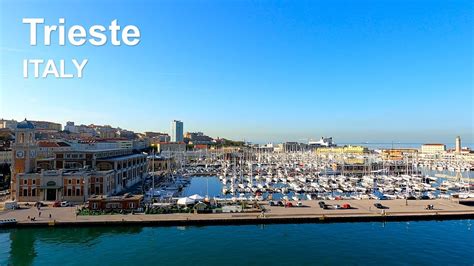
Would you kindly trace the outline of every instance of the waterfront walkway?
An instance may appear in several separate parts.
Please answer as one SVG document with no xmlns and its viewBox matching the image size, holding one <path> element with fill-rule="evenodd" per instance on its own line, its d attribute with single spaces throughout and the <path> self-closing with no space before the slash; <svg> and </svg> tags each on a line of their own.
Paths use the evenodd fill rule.
<svg viewBox="0 0 474 266">
<path fill-rule="evenodd" d="M 384 201 L 368 200 L 351 200 L 325 201 L 326 204 L 333 205 L 337 204 L 341 205 L 347 203 L 351 205 L 352 209 L 321 209 L 316 201 L 303 201 L 303 207 L 292 207 L 288 208 L 275 206 L 269 206 L 268 202 L 263 202 L 266 211 L 263 217 L 260 212 L 201 214 L 186 213 L 172 214 L 141 214 L 82 216 L 75 216 L 76 207 L 42 207 L 40 211 L 33 207 L 26 209 L 4 211 L 0 213 L 0 219 L 8 219 L 13 218 L 18 221 L 18 226 L 69 226 L 134 224 L 155 225 L 231 224 L 287 223 L 310 222 L 332 222 L 410 220 L 474 219 L 474 206 L 468 206 L 460 204 L 456 201 L 441 199 L 434 200 L 388 200 Z M 374 202 L 379 202 L 389 208 L 382 210 L 374 207 Z M 434 210 L 425 209 L 428 204 L 433 204 Z M 31 217 L 35 217 L 35 221 L 31 221 Z"/>
</svg>

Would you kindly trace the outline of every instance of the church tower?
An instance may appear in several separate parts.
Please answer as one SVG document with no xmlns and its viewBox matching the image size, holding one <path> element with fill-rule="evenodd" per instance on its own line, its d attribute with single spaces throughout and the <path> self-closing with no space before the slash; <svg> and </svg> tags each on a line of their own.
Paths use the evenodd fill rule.
<svg viewBox="0 0 474 266">
<path fill-rule="evenodd" d="M 12 199 L 18 199 L 19 192 L 18 189 L 19 186 L 17 178 L 18 174 L 25 173 L 30 173 L 35 171 L 36 165 L 36 158 L 38 146 L 35 137 L 35 126 L 29 121 L 25 120 L 17 124 L 17 126 L 15 129 L 15 141 L 12 145 L 13 160 L 12 161 L 12 168 L 11 191 Z"/>
</svg>

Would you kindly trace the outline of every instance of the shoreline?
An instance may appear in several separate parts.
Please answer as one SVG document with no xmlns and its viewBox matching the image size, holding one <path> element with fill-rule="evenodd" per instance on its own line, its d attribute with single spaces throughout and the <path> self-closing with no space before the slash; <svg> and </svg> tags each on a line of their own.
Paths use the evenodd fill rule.
<svg viewBox="0 0 474 266">
<path fill-rule="evenodd" d="M 97 227 L 120 226 L 166 227 L 171 226 L 216 226 L 249 225 L 286 224 L 305 224 L 312 223 L 316 224 L 333 223 L 350 223 L 373 222 L 394 222 L 411 221 L 415 222 L 420 221 L 436 221 L 459 220 L 474 219 L 474 213 L 458 213 L 454 214 L 442 214 L 420 215 L 407 215 L 363 216 L 328 216 L 306 217 L 290 217 L 278 218 L 274 217 L 260 218 L 248 218 L 230 219 L 226 218 L 220 219 L 201 219 L 179 220 L 150 220 L 140 221 L 132 220 L 114 221 L 114 220 L 79 222 L 73 222 L 57 221 L 53 223 L 49 222 L 19 223 L 9 226 L 0 227 L 0 229 L 23 228 L 54 227 Z"/>
<path fill-rule="evenodd" d="M 76 207 L 64 207 L 60 208 L 44 207 L 41 210 L 43 217 L 37 217 L 38 210 L 33 208 L 2 212 L 0 214 L 0 219 L 16 219 L 18 223 L 0 227 L 0 228 L 63 227 L 114 226 L 203 226 L 226 225 L 292 224 L 311 223 L 341 223 L 364 222 L 430 221 L 474 219 L 474 205 L 474 201 L 468 201 L 461 204 L 455 201 L 439 199 L 435 200 L 410 201 L 398 200 L 382 201 L 382 203 L 389 208 L 383 211 L 372 207 L 376 200 L 329 201 L 325 202 L 329 204 L 349 203 L 352 209 L 320 209 L 316 201 L 304 201 L 304 207 L 293 207 L 289 208 L 273 206 L 269 206 L 267 201 L 263 203 L 266 209 L 264 217 L 258 212 L 224 213 L 197 214 L 191 213 L 159 214 L 126 214 L 75 216 Z M 423 208 L 428 204 L 433 204 L 436 208 L 430 211 Z M 27 217 L 36 217 L 36 221 L 27 220 Z M 51 213 L 52 218 L 48 218 Z"/>
</svg>

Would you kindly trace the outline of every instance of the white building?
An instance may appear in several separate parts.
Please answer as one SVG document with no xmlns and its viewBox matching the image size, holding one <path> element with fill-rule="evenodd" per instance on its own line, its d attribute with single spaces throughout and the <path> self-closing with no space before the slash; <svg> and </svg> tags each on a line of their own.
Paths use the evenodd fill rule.
<svg viewBox="0 0 474 266">
<path fill-rule="evenodd" d="M 316 147 L 330 147 L 335 146 L 335 142 L 334 144 L 332 137 L 326 138 L 328 137 L 321 137 L 321 139 L 317 141 L 311 140 L 308 143 L 308 145 Z"/>
<path fill-rule="evenodd" d="M 182 122 L 178 120 L 173 120 L 171 124 L 171 142 L 183 142 L 183 122 Z"/>
<path fill-rule="evenodd" d="M 438 153 L 442 153 L 446 151 L 446 145 L 444 144 L 423 144 L 421 147 L 421 151 L 422 153 L 431 154 Z"/>
<path fill-rule="evenodd" d="M 78 131 L 76 127 L 74 122 L 68 121 L 64 127 L 64 130 L 67 131 L 71 132 L 72 133 L 78 133 Z"/>
</svg>

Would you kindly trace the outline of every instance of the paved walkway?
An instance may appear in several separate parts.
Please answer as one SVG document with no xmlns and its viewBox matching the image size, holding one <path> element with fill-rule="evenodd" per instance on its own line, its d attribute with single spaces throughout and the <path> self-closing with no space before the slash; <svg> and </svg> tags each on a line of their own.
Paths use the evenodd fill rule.
<svg viewBox="0 0 474 266">
<path fill-rule="evenodd" d="M 408 206 L 406 200 L 388 200 L 384 201 L 366 200 L 325 201 L 325 203 L 330 205 L 347 203 L 351 205 L 352 209 L 321 209 L 318 204 L 318 201 L 303 201 L 303 207 L 293 207 L 289 208 L 274 206 L 269 206 L 267 202 L 264 202 L 266 210 L 265 217 L 276 219 L 283 218 L 287 219 L 289 218 L 360 217 L 372 217 L 384 215 L 381 210 L 374 207 L 374 202 L 379 202 L 389 208 L 384 210 L 386 215 L 393 216 L 423 216 L 441 214 L 445 215 L 454 214 L 469 214 L 474 215 L 474 207 L 462 205 L 454 201 L 442 199 L 434 200 L 418 200 L 408 201 Z M 4 211 L 0 212 L 0 219 L 5 219 L 14 218 L 21 224 L 28 224 L 32 223 L 41 224 L 48 224 L 54 221 L 56 223 L 77 223 L 118 222 L 124 221 L 129 222 L 176 221 L 189 221 L 198 220 L 202 221 L 219 220 L 262 219 L 261 213 L 235 213 L 201 214 L 184 213 L 176 214 L 161 214 L 149 215 L 141 214 L 82 216 L 75 216 L 76 207 L 43 207 L 39 210 L 33 207 L 32 208 Z M 434 210 L 425 210 L 427 204 L 434 204 Z M 34 217 L 35 221 L 30 220 Z"/>
</svg>

